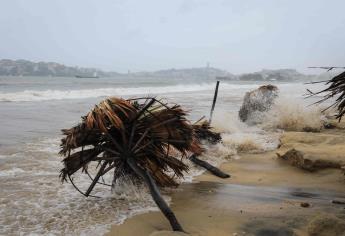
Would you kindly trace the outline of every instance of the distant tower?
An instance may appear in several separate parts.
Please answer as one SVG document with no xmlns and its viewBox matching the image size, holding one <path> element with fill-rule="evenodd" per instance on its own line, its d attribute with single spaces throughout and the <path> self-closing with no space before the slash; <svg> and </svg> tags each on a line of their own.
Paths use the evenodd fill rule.
<svg viewBox="0 0 345 236">
<path fill-rule="evenodd" d="M 208 61 L 206 64 L 205 74 L 206 72 L 206 78 L 209 79 L 210 77 L 210 72 L 209 67 L 210 69 L 210 64 Z"/>
<path fill-rule="evenodd" d="M 128 72 L 129 75 L 131 73 L 129 69 Z"/>
</svg>

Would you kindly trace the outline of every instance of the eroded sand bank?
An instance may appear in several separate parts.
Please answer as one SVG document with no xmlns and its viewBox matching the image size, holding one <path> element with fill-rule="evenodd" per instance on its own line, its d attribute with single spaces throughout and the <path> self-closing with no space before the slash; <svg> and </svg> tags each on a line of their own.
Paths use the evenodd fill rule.
<svg viewBox="0 0 345 236">
<path fill-rule="evenodd" d="M 206 173 L 196 178 L 194 182 L 189 184 L 182 184 L 172 195 L 172 208 L 186 231 L 191 235 L 259 235 L 263 236 L 278 235 L 341 235 L 345 229 L 345 205 L 331 203 L 335 199 L 345 202 L 345 182 L 343 173 L 338 169 L 326 169 L 314 172 L 310 172 L 291 166 L 277 157 L 276 153 L 283 153 L 292 148 L 298 149 L 306 155 L 324 159 L 345 160 L 345 131 L 341 128 L 329 130 L 324 130 L 319 133 L 295 132 L 285 132 L 281 138 L 281 146 L 278 150 L 255 154 L 241 153 L 239 159 L 231 160 L 221 165 L 221 169 L 233 175 L 230 179 L 220 179 Z M 170 232 L 170 225 L 161 213 L 157 211 L 139 215 L 127 220 L 121 225 L 113 226 L 109 235 L 184 235 L 181 233 Z"/>
</svg>

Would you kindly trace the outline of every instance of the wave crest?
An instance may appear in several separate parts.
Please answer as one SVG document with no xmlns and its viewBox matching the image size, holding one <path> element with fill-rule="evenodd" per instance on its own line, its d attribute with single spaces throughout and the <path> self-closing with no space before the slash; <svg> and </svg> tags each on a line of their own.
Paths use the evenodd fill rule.
<svg viewBox="0 0 345 236">
<path fill-rule="evenodd" d="M 12 102 L 35 101 L 61 100 L 66 99 L 79 99 L 92 98 L 114 96 L 146 95 L 149 94 L 160 94 L 177 93 L 192 92 L 214 90 L 214 83 L 203 83 L 199 84 L 190 84 L 184 85 L 182 84 L 166 86 L 138 87 L 130 87 L 108 88 L 87 89 L 65 90 L 55 90 L 51 89 L 45 90 L 28 90 L 16 92 L 4 93 L 0 93 L 0 102 Z M 239 85 L 223 84 L 221 88 L 228 89 L 245 89 L 255 87 L 255 85 Z"/>
<path fill-rule="evenodd" d="M 326 118 L 322 113 L 322 109 L 318 106 L 308 106 L 303 103 L 297 99 L 293 99 L 285 97 L 279 97 L 276 101 L 271 110 L 264 114 L 263 124 L 264 128 L 274 128 L 282 129 L 288 131 L 302 131 L 306 128 L 310 128 L 314 130 L 319 130 L 321 129 Z"/>
</svg>

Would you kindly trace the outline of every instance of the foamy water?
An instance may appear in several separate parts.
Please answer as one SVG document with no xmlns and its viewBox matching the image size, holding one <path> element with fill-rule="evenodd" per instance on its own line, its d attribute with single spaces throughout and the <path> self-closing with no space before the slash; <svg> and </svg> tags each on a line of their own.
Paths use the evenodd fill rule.
<svg viewBox="0 0 345 236">
<path fill-rule="evenodd" d="M 0 110 L 1 114 L 0 121 L 2 133 L 0 139 L 0 223 L 0 235 L 103 235 L 112 224 L 119 224 L 132 215 L 157 209 L 145 187 L 137 189 L 133 186 L 123 185 L 117 194 L 111 192 L 109 187 L 98 185 L 92 193 L 103 198 L 86 198 L 79 193 L 68 183 L 61 184 L 58 175 L 62 167 L 61 158 L 57 154 L 59 150 L 60 129 L 72 126 L 96 103 L 103 97 L 113 95 L 128 97 L 137 95 L 154 94 L 180 104 L 190 111 L 191 118 L 195 120 L 202 116 L 209 114 L 215 83 L 209 81 L 191 84 L 165 84 L 150 82 L 150 86 L 137 84 L 111 86 L 99 84 L 93 89 L 84 84 L 71 88 L 74 81 L 63 84 L 53 85 L 53 89 L 35 85 L 41 83 L 35 82 L 21 88 L 17 83 L 8 89 L 0 88 Z M 304 108 L 309 102 L 301 99 L 306 87 L 302 84 L 278 84 L 282 95 L 287 94 L 303 108 L 284 113 L 261 126 L 249 126 L 239 121 L 237 114 L 245 92 L 256 88 L 261 83 L 247 84 L 233 84 L 221 82 L 219 96 L 213 121 L 215 129 L 222 132 L 223 143 L 212 146 L 206 144 L 207 151 L 201 158 L 215 165 L 238 157 L 240 152 L 259 152 L 276 149 L 280 135 L 279 124 L 291 113 L 306 114 Z M 201 174 L 204 170 L 189 163 L 191 171 L 180 181 L 191 182 L 194 176 Z M 77 184 L 84 191 L 91 181 L 87 176 L 81 175 L 75 178 Z M 277 103 L 276 110 L 282 109 L 287 103 L 282 100 Z M 166 201 L 170 201 L 169 193 L 174 190 L 163 190 Z M 111 174 L 104 179 L 111 181 Z M 276 125 L 267 128 L 267 123 Z"/>
<path fill-rule="evenodd" d="M 35 101 L 63 100 L 68 99 L 79 99 L 92 98 L 112 96 L 128 96 L 132 95 L 155 94 L 180 93 L 209 91 L 214 89 L 214 83 L 201 83 L 203 84 L 181 85 L 162 86 L 148 87 L 133 87 L 129 88 L 125 87 L 115 88 L 108 88 L 68 90 L 53 90 L 49 89 L 45 90 L 27 90 L 15 92 L 7 92 L 0 93 L 0 102 L 12 102 Z M 222 89 L 237 91 L 237 89 L 250 89 L 258 86 L 254 84 L 246 85 L 240 85 L 224 84 Z"/>
</svg>

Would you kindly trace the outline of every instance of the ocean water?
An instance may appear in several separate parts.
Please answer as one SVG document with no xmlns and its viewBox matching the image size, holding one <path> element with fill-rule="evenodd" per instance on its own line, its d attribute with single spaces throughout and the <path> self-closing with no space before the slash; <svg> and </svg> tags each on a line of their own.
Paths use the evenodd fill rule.
<svg viewBox="0 0 345 236">
<path fill-rule="evenodd" d="M 127 217 L 147 211 L 157 210 L 145 187 L 136 190 L 131 184 L 123 185 L 120 194 L 112 194 L 107 186 L 98 186 L 93 193 L 103 198 L 86 198 L 78 193 L 69 183 L 62 184 L 58 178 L 62 159 L 58 154 L 62 128 L 68 128 L 78 123 L 81 116 L 86 114 L 92 107 L 107 96 L 117 96 L 126 98 L 151 95 L 164 99 L 169 102 L 180 104 L 189 111 L 190 120 L 197 120 L 202 116 L 209 116 L 215 85 L 215 79 L 206 80 L 151 78 L 105 78 L 93 79 L 34 77 L 0 77 L 0 226 L 0 235 L 101 235 L 107 231 L 111 224 L 121 224 Z M 238 112 L 245 93 L 266 83 L 262 82 L 228 82 L 221 80 L 213 125 L 223 133 L 224 143 L 209 148 L 203 158 L 216 165 L 232 158 L 237 158 L 238 149 L 250 151 L 262 151 L 276 148 L 281 131 L 255 126 L 248 126 L 238 120 Z M 308 106 L 315 100 L 306 100 L 302 97 L 307 88 L 317 90 L 323 85 L 308 85 L 300 83 L 275 83 L 279 88 L 282 99 L 278 108 L 285 111 L 285 116 L 295 113 L 307 114 Z M 200 174 L 204 171 L 193 166 L 183 181 L 191 181 L 194 176 Z M 87 188 L 90 180 L 81 175 L 75 178 L 81 189 Z M 170 192 L 175 190 L 163 190 L 168 202 Z"/>
</svg>

